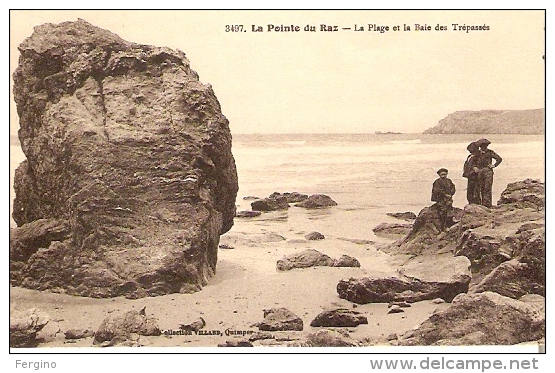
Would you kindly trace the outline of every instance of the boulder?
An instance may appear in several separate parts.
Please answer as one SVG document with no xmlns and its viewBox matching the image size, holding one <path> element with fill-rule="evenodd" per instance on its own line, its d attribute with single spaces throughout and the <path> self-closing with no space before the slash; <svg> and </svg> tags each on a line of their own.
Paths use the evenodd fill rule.
<svg viewBox="0 0 555 373">
<path fill-rule="evenodd" d="M 457 295 L 468 291 L 471 275 L 469 268 L 470 264 L 466 257 L 454 257 L 447 255 L 438 255 L 430 257 L 417 257 L 398 269 L 399 277 L 369 278 L 370 277 L 342 279 L 337 286 L 338 297 L 360 304 L 372 303 L 407 302 L 411 303 L 419 301 L 440 298 L 449 302 Z"/>
<path fill-rule="evenodd" d="M 93 331 L 86 329 L 72 329 L 64 331 L 65 339 L 70 340 L 81 339 L 90 337 L 94 336 L 95 333 Z"/>
<path fill-rule="evenodd" d="M 155 319 L 146 316 L 144 308 L 140 311 L 132 310 L 116 315 L 110 315 L 104 319 L 99 328 L 94 335 L 93 345 L 113 345 L 129 341 L 134 335 L 153 336 L 157 336 L 161 335 L 161 331 Z"/>
<path fill-rule="evenodd" d="M 329 310 L 320 313 L 310 324 L 310 326 L 315 327 L 355 327 L 361 324 L 368 324 L 367 317 L 361 314 L 360 312 L 348 309 L 342 308 L 337 309 Z"/>
<path fill-rule="evenodd" d="M 442 233 L 438 207 L 434 204 L 421 210 L 416 219 L 405 236 L 391 245 L 388 251 L 392 251 L 417 255 L 428 253 L 434 253 L 443 252 L 450 249 L 449 246 L 454 246 L 458 236 L 457 225 L 452 225 L 446 233 Z M 461 210 L 454 208 L 454 221 L 460 218 Z M 400 224 L 400 230 L 404 224 Z"/>
<path fill-rule="evenodd" d="M 299 203 L 295 204 L 295 206 L 310 209 L 327 207 L 336 206 L 337 204 L 331 197 L 321 194 L 313 194 L 303 201 Z"/>
<path fill-rule="evenodd" d="M 296 192 L 286 192 L 284 193 L 274 192 L 267 198 L 274 199 L 280 197 L 285 197 L 288 203 L 296 203 L 301 202 L 309 198 L 308 195 L 303 194 Z"/>
<path fill-rule="evenodd" d="M 60 324 L 57 320 L 51 320 L 37 333 L 36 338 L 39 343 L 45 343 L 57 341 L 63 341 L 65 338 L 64 332 L 62 330 Z"/>
<path fill-rule="evenodd" d="M 259 330 L 264 331 L 303 331 L 303 320 L 289 310 L 285 308 L 273 308 L 271 309 L 264 310 L 264 319 L 259 325 Z"/>
<path fill-rule="evenodd" d="M 11 267 L 11 277 L 18 286 L 92 297 L 111 297 L 123 295 L 131 298 L 199 290 L 216 271 L 219 236 L 232 228 L 238 187 L 235 163 L 231 151 L 231 136 L 228 123 L 211 86 L 200 82 L 182 51 L 127 42 L 110 32 L 80 20 L 56 25 L 50 23 L 35 27 L 33 35 L 19 45 L 19 65 L 14 74 L 13 92 L 19 116 L 19 139 L 26 159 L 15 171 L 13 217 L 19 228 L 46 218 L 62 222 L 57 229 L 46 229 L 39 240 L 39 248 L 13 249 L 14 257 L 25 261 Z"/>
<path fill-rule="evenodd" d="M 261 212 L 259 211 L 251 211 L 245 210 L 247 211 L 238 211 L 235 216 L 241 218 L 249 218 L 256 217 L 261 215 Z"/>
<path fill-rule="evenodd" d="M 335 258 L 332 266 L 335 267 L 359 267 L 361 266 L 359 261 L 355 258 L 347 255 L 342 255 L 340 258 L 336 259 Z"/>
<path fill-rule="evenodd" d="M 277 269 L 280 271 L 285 271 L 290 270 L 294 268 L 305 268 L 319 266 L 333 266 L 334 261 L 331 257 L 316 250 L 312 249 L 308 249 L 298 253 L 293 254 L 277 261 Z"/>
<path fill-rule="evenodd" d="M 267 198 L 255 201 L 251 203 L 251 209 L 254 211 L 262 211 L 267 212 L 272 211 L 285 210 L 289 208 L 289 205 L 286 198 L 282 196 L 272 198 Z"/>
<path fill-rule="evenodd" d="M 545 315 L 538 306 L 516 300 L 491 292 L 485 292 L 478 294 L 462 294 L 456 297 L 449 308 L 433 314 L 415 329 L 408 332 L 399 339 L 399 345 L 406 346 L 437 345 L 512 345 L 528 341 L 535 341 L 545 337 Z"/>
<path fill-rule="evenodd" d="M 305 234 L 305 238 L 310 241 L 315 240 L 321 240 L 325 239 L 325 236 L 322 234 L 318 232 L 312 232 L 306 235 Z"/>
<path fill-rule="evenodd" d="M 526 180 L 510 183 L 502 193 L 497 205 L 511 204 L 516 205 L 520 208 L 532 208 L 542 210 L 545 208 L 545 184 L 538 180 L 528 179 L 524 179 Z"/>
<path fill-rule="evenodd" d="M 545 284 L 536 281 L 537 273 L 529 269 L 531 268 L 515 259 L 509 261 L 502 263 L 491 272 L 479 283 L 471 288 L 469 293 L 480 293 L 488 291 L 497 293 L 510 298 L 517 299 L 527 294 L 536 294 L 545 295 Z"/>
<path fill-rule="evenodd" d="M 185 324 L 180 324 L 179 327 L 180 330 L 197 332 L 206 326 L 206 322 L 202 317 L 198 317 L 197 319 L 189 323 Z"/>
<path fill-rule="evenodd" d="M 323 329 L 307 335 L 305 344 L 309 347 L 353 347 L 358 346 L 358 343 L 349 337 L 348 334 L 343 334 L 337 331 L 327 329 Z"/>
<path fill-rule="evenodd" d="M 39 332 L 48 324 L 50 320 L 49 316 L 40 310 L 35 308 L 34 308 L 23 311 L 14 311 L 10 310 L 9 347 L 20 348 L 36 347 L 38 345 L 37 334 Z"/>
<path fill-rule="evenodd" d="M 408 221 L 412 221 L 416 219 L 417 217 L 415 213 L 413 212 L 400 212 L 396 213 L 387 213 L 387 215 L 398 219 Z"/>
<path fill-rule="evenodd" d="M 372 229 L 375 235 L 379 236 L 392 237 L 403 237 L 407 235 L 411 230 L 412 224 L 388 223 L 382 223 Z"/>
<path fill-rule="evenodd" d="M 478 293 L 486 291 L 493 291 L 505 296 L 517 299 L 527 294 L 537 294 L 545 296 L 546 269 L 545 262 L 545 226 L 537 223 L 528 223 L 520 226 L 514 235 L 510 236 L 507 240 L 510 254 L 506 255 L 505 260 L 512 257 L 513 259 L 501 263 L 488 274 L 475 286 L 471 288 L 471 293 Z"/>
</svg>

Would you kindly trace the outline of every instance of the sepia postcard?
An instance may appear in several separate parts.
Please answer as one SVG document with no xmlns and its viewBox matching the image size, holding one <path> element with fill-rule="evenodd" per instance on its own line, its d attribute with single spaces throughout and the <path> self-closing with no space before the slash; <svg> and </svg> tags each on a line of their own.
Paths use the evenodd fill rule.
<svg viewBox="0 0 555 373">
<path fill-rule="evenodd" d="M 546 9 L 529 10 L 10 10 L 10 229 L 9 250 L 10 354 L 138 352 L 229 353 L 224 347 L 255 347 L 242 353 L 515 353 L 545 353 L 546 317 L 545 187 L 546 171 Z M 491 360 L 471 369 L 538 369 L 535 356 L 521 355 Z M 419 369 L 470 369 L 465 359 L 440 361 L 430 357 L 409 362 Z M 35 368 L 35 364 L 19 358 L 16 368 Z M 49 355 L 38 368 L 47 370 L 56 357 Z M 381 369 L 385 361 L 372 360 L 370 369 Z"/>
</svg>

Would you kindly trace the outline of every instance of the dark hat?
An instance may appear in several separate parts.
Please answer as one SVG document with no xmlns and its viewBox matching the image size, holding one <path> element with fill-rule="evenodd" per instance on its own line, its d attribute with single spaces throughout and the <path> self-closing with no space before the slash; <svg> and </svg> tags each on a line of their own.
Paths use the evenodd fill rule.
<svg viewBox="0 0 555 373">
<path fill-rule="evenodd" d="M 437 172 L 438 175 L 442 173 L 443 172 L 448 173 L 448 170 L 445 168 L 440 168 Z"/>
<path fill-rule="evenodd" d="M 467 149 L 469 152 L 473 152 L 476 151 L 479 147 L 476 142 L 474 142 L 470 143 L 467 147 Z"/>
<path fill-rule="evenodd" d="M 480 147 L 484 145 L 486 145 L 486 146 L 492 143 L 488 140 L 484 138 L 481 139 L 477 141 L 476 140 L 476 145 Z"/>
</svg>

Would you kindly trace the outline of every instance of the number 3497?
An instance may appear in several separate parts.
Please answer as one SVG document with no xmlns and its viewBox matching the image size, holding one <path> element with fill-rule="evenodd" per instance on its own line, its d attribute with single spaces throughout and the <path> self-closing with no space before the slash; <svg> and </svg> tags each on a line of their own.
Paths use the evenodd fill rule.
<svg viewBox="0 0 555 373">
<path fill-rule="evenodd" d="M 225 28 L 225 32 L 243 32 L 244 30 L 243 25 L 226 25 Z"/>
</svg>

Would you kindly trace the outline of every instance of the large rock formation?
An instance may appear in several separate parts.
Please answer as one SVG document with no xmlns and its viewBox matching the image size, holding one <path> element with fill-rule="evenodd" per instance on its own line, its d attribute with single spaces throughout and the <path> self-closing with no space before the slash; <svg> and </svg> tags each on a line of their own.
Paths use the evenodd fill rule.
<svg viewBox="0 0 555 373">
<path fill-rule="evenodd" d="M 27 230 L 24 241 L 19 240 L 13 261 L 11 278 L 22 286 L 96 297 L 126 296 L 135 297 L 198 290 L 216 270 L 219 235 L 231 229 L 235 212 L 235 200 L 238 188 L 235 164 L 231 151 L 231 137 L 227 119 L 223 116 L 211 86 L 202 84 L 182 51 L 126 42 L 116 35 L 80 20 L 57 25 L 47 24 L 35 28 L 35 32 L 19 46 L 20 56 L 19 65 L 14 75 L 14 95 L 20 120 L 19 138 L 27 160 L 20 165 L 15 174 L 13 217 L 19 228 L 42 219 L 52 219 L 39 229 L 35 246 Z"/>
<path fill-rule="evenodd" d="M 540 109 L 526 110 L 493 110 L 471 111 L 458 111 L 450 114 L 446 117 L 439 121 L 437 125 L 423 132 L 426 134 L 525 134 L 523 135 L 535 134 L 540 135 L 545 133 L 545 108 Z"/>
</svg>

